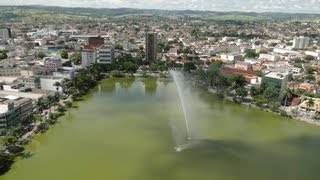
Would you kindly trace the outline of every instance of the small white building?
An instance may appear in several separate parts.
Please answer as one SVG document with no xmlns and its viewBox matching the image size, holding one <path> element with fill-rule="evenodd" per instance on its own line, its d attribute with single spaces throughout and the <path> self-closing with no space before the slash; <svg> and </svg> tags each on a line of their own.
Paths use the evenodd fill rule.
<svg viewBox="0 0 320 180">
<path fill-rule="evenodd" d="M 43 46 L 47 44 L 47 41 L 44 39 L 37 39 L 33 42 L 35 43 L 39 45 L 39 46 Z"/>
<path fill-rule="evenodd" d="M 51 91 L 57 91 L 57 87 L 53 85 L 57 82 L 62 82 L 63 78 L 59 78 L 47 77 L 41 77 L 40 79 L 40 83 L 41 89 Z M 62 89 L 60 86 L 58 90 L 59 91 L 60 91 L 61 93 Z"/>
<path fill-rule="evenodd" d="M 275 54 L 260 54 L 259 57 L 259 59 L 264 59 L 270 61 L 275 61 L 280 60 L 280 56 Z"/>
<path fill-rule="evenodd" d="M 241 60 L 242 56 L 239 54 L 222 54 L 221 57 L 222 60 L 225 61 L 233 61 L 231 62 Z"/>
</svg>

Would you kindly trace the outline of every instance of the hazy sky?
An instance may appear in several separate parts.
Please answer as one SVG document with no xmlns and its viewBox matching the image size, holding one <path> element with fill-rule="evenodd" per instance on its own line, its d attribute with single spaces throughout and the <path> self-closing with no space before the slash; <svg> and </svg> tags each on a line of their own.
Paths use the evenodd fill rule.
<svg viewBox="0 0 320 180">
<path fill-rule="evenodd" d="M 229 11 L 250 11 L 263 12 L 267 11 L 288 12 L 297 12 L 316 13 L 320 13 L 320 0 L 0 0 L 0 5 L 27 5 L 34 4 L 52 6 L 80 7 L 111 8 L 127 7 L 132 8 L 157 9 L 170 9 L 181 10 L 183 9 L 196 10 Z"/>
</svg>

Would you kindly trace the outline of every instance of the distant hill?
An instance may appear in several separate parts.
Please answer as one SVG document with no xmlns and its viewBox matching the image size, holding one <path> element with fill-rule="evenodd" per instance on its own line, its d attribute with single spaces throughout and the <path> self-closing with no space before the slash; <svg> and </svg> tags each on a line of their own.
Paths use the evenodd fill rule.
<svg viewBox="0 0 320 180">
<path fill-rule="evenodd" d="M 66 7 L 44 6 L 32 5 L 34 6 L 0 6 L 0 20 L 9 21 L 22 19 L 32 21 L 32 19 L 40 21 L 49 18 L 48 21 L 54 21 L 53 17 L 49 17 L 55 14 L 55 18 L 60 17 L 64 18 L 65 17 L 70 20 L 83 20 L 87 18 L 98 18 L 113 17 L 127 15 L 142 15 L 146 14 L 151 15 L 174 15 L 193 16 L 202 19 L 218 20 L 219 21 L 223 20 L 256 21 L 275 19 L 276 20 L 304 19 L 311 19 L 313 18 L 320 19 L 320 14 L 301 14 L 279 13 L 266 13 L 244 12 L 222 12 L 204 11 L 182 10 L 181 11 L 175 10 L 164 10 L 142 9 L 118 8 L 119 9 L 99 8 L 70 8 Z"/>
</svg>

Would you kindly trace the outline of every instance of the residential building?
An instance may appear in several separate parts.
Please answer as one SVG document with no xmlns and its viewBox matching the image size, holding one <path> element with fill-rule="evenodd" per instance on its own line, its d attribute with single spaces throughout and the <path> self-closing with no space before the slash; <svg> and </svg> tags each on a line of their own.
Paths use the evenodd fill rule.
<svg viewBox="0 0 320 180">
<path fill-rule="evenodd" d="M 239 54 L 222 54 L 220 58 L 223 60 L 221 61 L 237 61 L 241 60 L 242 56 Z"/>
<path fill-rule="evenodd" d="M 17 92 L 24 92 L 31 91 L 31 88 L 24 85 L 26 84 L 19 82 L 17 82 L 15 80 L 15 82 L 7 84 L 5 84 L 3 85 L 3 89 L 4 91 Z"/>
<path fill-rule="evenodd" d="M 40 83 L 41 89 L 49 91 L 57 91 L 57 87 L 53 85 L 57 82 L 62 82 L 63 78 L 59 78 L 47 77 L 41 77 L 40 79 Z M 58 90 L 59 91 L 60 91 L 61 93 L 62 89 L 60 86 Z"/>
<path fill-rule="evenodd" d="M 24 87 L 27 87 L 33 89 L 40 89 L 41 85 L 40 87 L 40 78 L 38 77 L 22 77 L 18 79 L 18 82 L 22 83 L 23 85 L 24 83 Z"/>
<path fill-rule="evenodd" d="M 19 97 L 11 96 L 0 97 L 0 134 L 5 134 L 6 130 L 11 127 L 18 125 L 18 124 L 21 120 L 21 118 L 32 112 L 33 108 L 33 103 L 32 99 Z"/>
<path fill-rule="evenodd" d="M 47 72 L 54 72 L 58 70 L 58 68 L 62 67 L 62 60 L 60 58 L 50 57 L 46 57 L 44 61 L 44 66 Z"/>
<path fill-rule="evenodd" d="M 298 74 L 302 73 L 303 68 L 302 70 L 302 68 L 294 67 L 293 67 L 290 72 L 294 74 Z"/>
<path fill-rule="evenodd" d="M 310 38 L 301 36 L 299 37 L 294 37 L 293 42 L 293 48 L 296 49 L 307 49 L 309 46 L 310 42 Z"/>
<path fill-rule="evenodd" d="M 275 61 L 280 60 L 280 56 L 275 54 L 259 54 L 259 59 L 261 59 L 271 61 Z"/>
<path fill-rule="evenodd" d="M 261 84 L 262 89 L 265 89 L 270 88 L 275 89 L 279 92 L 278 94 L 278 98 L 279 100 L 283 98 L 285 91 L 287 87 L 288 78 L 288 74 L 286 73 L 270 72 L 263 77 L 262 82 L 262 86 Z"/>
<path fill-rule="evenodd" d="M 253 71 L 252 67 L 253 66 L 249 63 L 238 61 L 237 63 L 236 61 L 234 68 L 237 69 L 247 71 Z"/>
<path fill-rule="evenodd" d="M 105 42 L 104 38 L 100 37 L 89 37 L 88 40 L 88 45 L 85 46 L 85 49 L 100 48 Z"/>
<path fill-rule="evenodd" d="M 96 51 L 92 49 L 84 49 L 84 51 L 83 49 L 81 53 L 82 55 L 82 61 L 81 63 L 83 67 L 87 67 L 91 65 L 96 63 L 97 61 L 96 55 Z"/>
<path fill-rule="evenodd" d="M 20 71 L 20 76 L 25 77 L 30 77 L 40 75 L 44 75 L 46 73 L 46 69 L 43 67 L 37 66 L 34 66 L 30 67 L 22 68 Z"/>
<path fill-rule="evenodd" d="M 209 50 L 209 54 L 212 55 L 219 53 L 240 53 L 241 51 L 240 46 L 233 45 L 229 45 L 227 46 L 215 46 L 210 48 Z"/>
<path fill-rule="evenodd" d="M 316 59 L 320 59 L 320 50 L 316 51 L 306 51 L 305 54 L 311 56 L 315 57 Z"/>
<path fill-rule="evenodd" d="M 18 68 L 0 68 L 0 76 L 11 77 L 15 77 L 20 76 L 20 69 Z"/>
<path fill-rule="evenodd" d="M 36 45 L 37 43 L 39 46 L 43 46 L 47 44 L 47 41 L 44 39 L 37 39 L 34 41 Z"/>
<path fill-rule="evenodd" d="M 157 33 L 153 32 L 150 32 L 146 34 L 146 61 L 156 61 L 157 59 Z"/>
<path fill-rule="evenodd" d="M 8 40 L 8 39 L 12 38 L 11 31 L 11 29 L 9 28 L 3 28 L 5 29 L 0 29 L 0 39 L 4 40 Z"/>
<path fill-rule="evenodd" d="M 114 63 L 115 59 L 114 46 L 110 44 L 104 44 L 106 45 L 102 45 L 97 51 L 97 62 L 101 64 L 110 64 Z"/>
</svg>

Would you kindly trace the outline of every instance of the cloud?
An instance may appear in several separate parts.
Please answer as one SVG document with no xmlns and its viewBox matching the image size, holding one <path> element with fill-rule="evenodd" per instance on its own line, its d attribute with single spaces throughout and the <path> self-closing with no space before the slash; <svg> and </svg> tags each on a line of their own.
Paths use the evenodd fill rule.
<svg viewBox="0 0 320 180">
<path fill-rule="evenodd" d="M 229 11 L 264 12 L 268 11 L 272 12 L 274 11 L 281 12 L 316 13 L 320 13 L 320 0 L 172 0 L 112 0 L 0 0 L 0 5 L 28 5 L 35 4 L 39 5 L 56 6 L 75 7 L 112 8 L 118 8 L 122 7 L 131 8 L 156 9 L 183 10 L 187 9 L 192 10 L 201 10 L 224 11 Z"/>
</svg>

